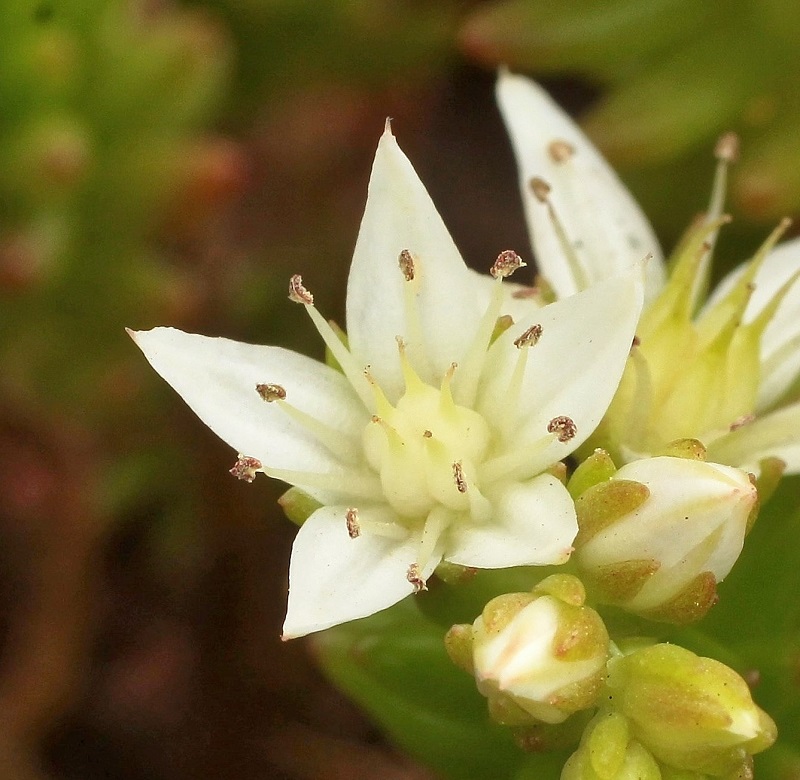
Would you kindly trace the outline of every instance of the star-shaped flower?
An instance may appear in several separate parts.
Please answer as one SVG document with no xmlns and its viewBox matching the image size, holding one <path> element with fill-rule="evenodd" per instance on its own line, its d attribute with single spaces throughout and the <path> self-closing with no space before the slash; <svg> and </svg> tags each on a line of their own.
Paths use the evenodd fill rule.
<svg viewBox="0 0 800 780">
<path fill-rule="evenodd" d="M 723 136 L 717 148 L 718 170 L 708 214 L 690 230 L 667 267 L 650 224 L 620 180 L 574 122 L 552 100 L 543 89 L 526 78 L 502 72 L 498 82 L 498 99 L 517 159 L 524 206 L 538 267 L 558 298 L 584 290 L 650 255 L 646 268 L 646 302 L 627 372 L 608 414 L 591 443 L 604 446 L 625 461 L 661 452 L 668 442 L 682 438 L 700 439 L 708 448 L 708 459 L 757 472 L 764 458 L 780 458 L 789 473 L 800 473 L 800 407 L 797 382 L 800 364 L 800 238 L 772 248 L 787 225 L 781 225 L 752 260 L 733 273 L 704 301 L 716 231 L 727 219 L 721 215 L 727 166 L 736 156 L 735 138 Z"/>
<path fill-rule="evenodd" d="M 348 283 L 347 346 L 316 309 L 299 276 L 292 277 L 289 298 L 304 306 L 341 370 L 278 347 L 250 345 L 162 328 L 132 334 L 149 361 L 211 429 L 241 454 L 232 472 L 250 481 L 260 471 L 297 487 L 322 504 L 300 527 L 292 552 L 285 638 L 298 636 L 379 611 L 420 589 L 442 559 L 468 567 L 490 568 L 563 563 L 569 556 L 577 528 L 574 504 L 561 481 L 547 471 L 587 439 L 603 415 L 622 374 L 642 304 L 641 270 L 615 276 L 573 297 L 542 308 L 526 307 L 528 317 L 512 324 L 507 311 L 520 308 L 504 292 L 504 279 L 523 263 L 513 251 L 502 251 L 492 267 L 493 280 L 468 271 L 425 189 L 387 127 L 378 147 Z"/>
</svg>

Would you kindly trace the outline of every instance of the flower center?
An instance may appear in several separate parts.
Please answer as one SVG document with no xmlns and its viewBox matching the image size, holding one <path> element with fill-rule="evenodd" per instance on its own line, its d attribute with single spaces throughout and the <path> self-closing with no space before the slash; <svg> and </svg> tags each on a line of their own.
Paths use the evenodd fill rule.
<svg viewBox="0 0 800 780">
<path fill-rule="evenodd" d="M 364 451 L 368 462 L 379 474 L 386 500 L 403 520 L 412 521 L 427 517 L 437 504 L 458 512 L 469 511 L 473 514 L 482 515 L 479 487 L 476 482 L 478 466 L 486 455 L 490 441 L 490 429 L 483 417 L 474 411 L 453 402 L 449 386 L 454 367 L 446 375 L 439 390 L 422 382 L 404 360 L 406 379 L 406 391 L 393 407 L 381 396 L 378 412 L 366 427 L 363 435 Z"/>
</svg>

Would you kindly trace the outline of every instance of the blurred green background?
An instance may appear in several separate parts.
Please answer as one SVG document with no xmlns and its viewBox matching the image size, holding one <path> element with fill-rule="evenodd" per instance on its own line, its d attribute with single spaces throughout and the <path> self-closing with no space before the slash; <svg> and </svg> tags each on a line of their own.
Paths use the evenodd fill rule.
<svg viewBox="0 0 800 780">
<path fill-rule="evenodd" d="M 562 103 L 577 114 L 643 202 L 667 248 L 708 198 L 715 136 L 732 128 L 743 136 L 742 159 L 732 175 L 731 210 L 736 220 L 720 244 L 726 261 L 742 260 L 780 217 L 800 210 L 800 7 L 790 0 L 727 0 L 715 4 L 680 0 L 537 1 L 401 0 L 1 0 L 0 5 L 0 746 L 0 779 L 410 778 L 435 776 L 388 745 L 380 730 L 323 680 L 307 653 L 312 647 L 326 658 L 329 672 L 406 745 L 426 733 L 439 741 L 416 751 L 425 759 L 449 744 L 445 761 L 455 777 L 493 777 L 494 756 L 508 772 L 530 777 L 506 734 L 483 737 L 483 703 L 464 685 L 426 714 L 391 691 L 418 673 L 402 659 L 429 659 L 427 681 L 461 674 L 443 665 L 438 638 L 403 606 L 384 629 L 422 637 L 394 662 L 377 647 L 378 669 L 370 682 L 341 659 L 371 630 L 361 625 L 313 643 L 279 643 L 293 528 L 274 504 L 282 488 L 262 478 L 247 486 L 226 474 L 235 454 L 215 439 L 151 371 L 123 330 L 164 325 L 321 353 L 301 312 L 284 300 L 287 276 L 301 271 L 325 314 L 342 320 L 345 278 L 363 206 L 371 158 L 387 115 L 470 264 L 485 269 L 502 248 L 528 250 L 512 158 L 493 100 L 493 70 L 500 62 L 543 79 Z M 794 618 L 781 636 L 785 648 L 799 646 Z M 776 674 L 788 675 L 795 658 L 787 649 Z M 800 765 L 789 749 L 781 778 Z M 428 724 L 403 736 L 408 722 Z"/>
</svg>

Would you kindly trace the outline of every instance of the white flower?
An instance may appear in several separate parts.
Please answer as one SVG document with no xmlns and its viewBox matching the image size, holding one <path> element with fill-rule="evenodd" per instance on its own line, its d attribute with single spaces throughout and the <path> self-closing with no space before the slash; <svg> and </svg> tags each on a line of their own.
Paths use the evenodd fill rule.
<svg viewBox="0 0 800 780">
<path fill-rule="evenodd" d="M 604 414 L 622 373 L 642 303 L 640 271 L 614 277 L 572 298 L 538 309 L 497 336 L 495 327 L 504 310 L 503 277 L 521 262 L 513 252 L 503 252 L 493 268 L 496 278 L 479 281 L 466 267 L 420 180 L 387 127 L 378 147 L 348 283 L 346 347 L 313 305 L 313 298 L 293 276 L 291 298 L 304 306 L 342 371 L 278 347 L 256 346 L 160 328 L 133 336 L 153 366 L 215 432 L 241 454 L 234 472 L 250 480 L 258 470 L 298 487 L 323 504 L 300 528 L 291 554 L 289 603 L 283 636 L 295 637 L 382 610 L 420 588 L 441 560 L 482 568 L 562 563 L 568 558 L 577 528 L 574 505 L 562 483 L 546 471 L 585 441 Z"/>
<path fill-rule="evenodd" d="M 794 283 L 800 273 L 800 239 L 784 243 L 770 252 L 772 240 L 754 260 L 723 282 L 704 307 L 700 306 L 708 275 L 711 251 L 721 219 L 727 165 L 736 153 L 730 137 L 721 139 L 716 183 L 706 221 L 698 224 L 674 257 L 668 281 L 660 248 L 653 230 L 627 190 L 576 124 L 532 81 L 503 72 L 498 81 L 497 96 L 518 162 L 524 207 L 538 266 L 559 297 L 586 289 L 648 255 L 646 305 L 637 334 L 642 342 L 632 357 L 625 379 L 596 442 L 628 461 L 661 451 L 669 441 L 684 437 L 699 438 L 708 448 L 710 459 L 757 472 L 762 458 L 775 457 L 785 461 L 788 473 L 800 473 L 800 409 L 796 385 L 800 368 L 800 284 Z"/>
</svg>

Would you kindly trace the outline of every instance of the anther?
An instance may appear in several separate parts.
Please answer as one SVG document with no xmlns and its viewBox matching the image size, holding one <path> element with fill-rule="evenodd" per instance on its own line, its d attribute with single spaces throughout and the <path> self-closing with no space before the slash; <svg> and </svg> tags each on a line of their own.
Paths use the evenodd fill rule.
<svg viewBox="0 0 800 780">
<path fill-rule="evenodd" d="M 641 344 L 641 340 L 639 336 L 634 334 L 631 345 L 631 349 L 639 347 Z"/>
<path fill-rule="evenodd" d="M 423 438 L 430 439 L 433 435 L 431 430 L 427 429 L 423 431 Z"/>
<path fill-rule="evenodd" d="M 724 162 L 731 163 L 737 162 L 739 155 L 739 139 L 736 133 L 732 132 L 727 132 L 720 137 L 717 142 L 714 151 L 714 155 L 716 159 Z"/>
<path fill-rule="evenodd" d="M 358 508 L 348 508 L 346 514 L 346 524 L 349 537 L 352 539 L 358 538 L 361 533 L 358 517 Z"/>
<path fill-rule="evenodd" d="M 405 281 L 409 282 L 414 280 L 415 276 L 415 266 L 414 259 L 410 251 L 404 248 L 399 254 L 398 263 L 401 271 L 404 277 Z"/>
<path fill-rule="evenodd" d="M 526 347 L 532 346 L 538 343 L 543 333 L 543 328 L 539 323 L 533 325 L 523 332 L 513 343 L 519 349 Z"/>
<path fill-rule="evenodd" d="M 512 275 L 518 269 L 527 265 L 514 250 L 505 250 L 499 254 L 490 270 L 491 274 L 494 278 L 506 278 Z"/>
<path fill-rule="evenodd" d="M 529 186 L 533 194 L 539 201 L 543 203 L 547 202 L 551 187 L 544 179 L 534 176 L 529 181 Z"/>
<path fill-rule="evenodd" d="M 559 441 L 563 443 L 573 439 L 577 432 L 577 427 L 573 420 L 567 416 L 557 416 L 548 423 L 547 430 L 550 433 L 556 433 Z"/>
<path fill-rule="evenodd" d="M 306 305 L 313 305 L 314 300 L 313 296 L 303 285 L 301 275 L 295 274 L 290 278 L 289 287 L 289 299 L 294 302 Z"/>
<path fill-rule="evenodd" d="M 751 423 L 756 419 L 756 415 L 752 414 L 746 414 L 741 416 L 735 420 L 730 424 L 729 429 L 731 432 L 739 429 Z"/>
<path fill-rule="evenodd" d="M 261 398 L 265 401 L 270 403 L 279 400 L 285 400 L 286 396 L 286 392 L 285 388 L 278 384 L 270 383 L 261 383 L 256 384 L 255 388 Z"/>
<path fill-rule="evenodd" d="M 551 141 L 547 148 L 548 153 L 553 162 L 559 163 L 563 163 L 569 160 L 575 153 L 575 147 L 566 141 L 559 139 Z"/>
<path fill-rule="evenodd" d="M 463 470 L 462 463 L 460 461 L 452 463 L 452 466 L 454 481 L 457 488 L 458 492 L 463 494 L 467 492 L 468 487 Z"/>
<path fill-rule="evenodd" d="M 249 483 L 253 483 L 257 471 L 262 468 L 262 462 L 255 458 L 246 456 L 239 456 L 235 464 L 228 472 L 237 478 Z"/>
<path fill-rule="evenodd" d="M 414 587 L 414 593 L 418 593 L 422 591 L 428 591 L 425 580 L 421 576 L 420 568 L 417 563 L 413 563 L 409 567 L 406 575 L 407 579 Z"/>
</svg>

